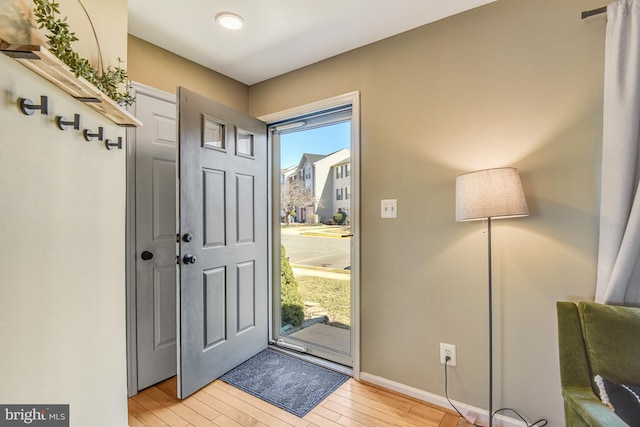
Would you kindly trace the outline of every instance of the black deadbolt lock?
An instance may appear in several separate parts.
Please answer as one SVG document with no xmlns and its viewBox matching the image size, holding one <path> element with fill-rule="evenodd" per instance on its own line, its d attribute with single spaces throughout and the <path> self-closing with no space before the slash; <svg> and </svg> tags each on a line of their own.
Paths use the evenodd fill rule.
<svg viewBox="0 0 640 427">
<path fill-rule="evenodd" d="M 190 233 L 185 233 L 182 238 L 184 242 L 191 242 L 193 239 L 193 235 Z"/>
<path fill-rule="evenodd" d="M 147 261 L 147 260 L 151 260 L 153 258 L 154 254 L 148 251 L 143 251 L 141 254 L 141 259 Z"/>
</svg>

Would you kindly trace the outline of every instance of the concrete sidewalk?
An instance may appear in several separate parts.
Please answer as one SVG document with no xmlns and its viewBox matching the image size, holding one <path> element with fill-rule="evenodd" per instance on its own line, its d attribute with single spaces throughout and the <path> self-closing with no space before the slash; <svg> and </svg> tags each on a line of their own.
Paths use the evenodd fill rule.
<svg viewBox="0 0 640 427">
<path fill-rule="evenodd" d="M 292 235 L 299 235 L 316 237 L 342 238 L 343 235 L 351 234 L 349 226 L 327 225 L 295 225 L 293 226 L 280 227 L 281 234 Z"/>
<path fill-rule="evenodd" d="M 308 269 L 301 267 L 296 266 L 292 266 L 293 273 L 297 276 L 299 275 L 304 276 L 315 276 L 333 279 L 342 280 L 350 280 L 350 271 L 346 270 L 345 269 L 344 273 L 335 271 L 326 271 L 314 269 Z"/>
</svg>

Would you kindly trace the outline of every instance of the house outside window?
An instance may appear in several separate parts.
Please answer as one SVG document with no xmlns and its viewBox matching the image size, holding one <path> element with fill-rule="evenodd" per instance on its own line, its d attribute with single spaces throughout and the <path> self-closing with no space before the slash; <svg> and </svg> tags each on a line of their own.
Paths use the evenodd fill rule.
<svg viewBox="0 0 640 427">
<path fill-rule="evenodd" d="M 302 188 L 314 197 L 314 201 L 310 203 L 305 203 L 295 207 L 296 215 L 293 220 L 298 223 L 317 219 L 322 222 L 331 220 L 339 208 L 344 212 L 349 213 L 349 202 L 345 201 L 348 196 L 347 192 L 350 185 L 350 179 L 344 176 L 349 169 L 350 149 L 343 149 L 327 155 L 321 155 L 305 153 L 297 165 L 285 169 L 281 172 L 288 177 L 289 183 L 299 181 L 303 183 Z"/>
<path fill-rule="evenodd" d="M 339 212 L 343 212 L 349 215 L 351 202 L 350 200 L 351 196 L 350 191 L 351 187 L 350 170 L 350 156 L 346 156 L 336 162 L 332 165 L 332 170 L 336 170 L 329 175 L 333 177 L 333 192 L 335 193 L 335 197 L 332 203 L 331 209 L 333 213 Z M 351 154 L 347 152 L 346 154 Z"/>
</svg>

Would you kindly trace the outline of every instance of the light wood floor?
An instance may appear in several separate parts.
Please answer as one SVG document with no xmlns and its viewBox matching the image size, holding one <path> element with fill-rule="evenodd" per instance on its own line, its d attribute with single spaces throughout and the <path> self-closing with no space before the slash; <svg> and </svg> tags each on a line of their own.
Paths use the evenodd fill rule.
<svg viewBox="0 0 640 427">
<path fill-rule="evenodd" d="M 396 393 L 350 379 L 302 419 L 231 386 L 221 381 L 215 381 L 188 398 L 181 401 L 175 398 L 176 382 L 175 377 L 147 389 L 129 399 L 129 427 L 152 426 L 249 426 L 350 427 L 355 426 L 452 427 L 467 425 L 454 413 Z"/>
</svg>

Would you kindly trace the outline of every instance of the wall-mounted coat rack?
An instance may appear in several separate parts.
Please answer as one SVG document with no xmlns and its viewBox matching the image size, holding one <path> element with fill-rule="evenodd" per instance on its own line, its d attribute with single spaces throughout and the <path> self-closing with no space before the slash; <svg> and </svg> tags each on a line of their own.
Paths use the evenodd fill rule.
<svg viewBox="0 0 640 427">
<path fill-rule="evenodd" d="M 23 98 L 19 99 L 19 106 L 21 111 L 26 115 L 33 115 L 36 111 L 40 111 L 44 115 L 48 114 L 48 96 L 41 96 L 41 102 L 39 105 L 35 105 L 30 99 Z"/>
<path fill-rule="evenodd" d="M 73 127 L 74 130 L 79 130 L 80 128 L 80 115 L 78 114 L 74 114 L 74 118 L 72 121 L 68 121 L 65 117 L 61 116 L 56 117 L 56 123 L 59 129 L 62 130 L 66 130 L 70 127 Z"/>
<path fill-rule="evenodd" d="M 43 115 L 48 115 L 48 97 L 43 95 L 40 98 L 40 104 L 38 105 L 34 104 L 33 101 L 27 98 L 18 98 L 18 106 L 22 113 L 29 116 L 34 115 L 37 110 Z M 84 129 L 82 133 L 85 140 L 90 143 L 95 137 L 100 141 L 105 141 L 105 148 L 108 150 L 112 150 L 115 148 L 122 149 L 122 137 L 118 137 L 117 142 L 113 142 L 110 138 L 105 140 L 104 135 L 104 129 L 101 125 L 96 133 L 95 131 L 88 129 Z M 76 113 L 75 112 L 73 120 L 68 120 L 63 116 L 57 116 L 55 120 L 58 128 L 63 131 L 67 130 L 71 127 L 75 130 L 80 130 L 80 114 Z"/>
<path fill-rule="evenodd" d="M 111 150 L 115 148 L 122 149 L 122 137 L 118 137 L 117 142 L 113 142 L 112 140 L 108 139 L 105 141 L 105 145 L 108 150 Z"/>
<path fill-rule="evenodd" d="M 88 129 L 84 129 L 83 134 L 84 138 L 87 142 L 91 142 L 94 138 L 96 138 L 100 141 L 104 141 L 104 129 L 103 127 L 99 127 L 97 132 L 94 133 L 94 132 Z"/>
</svg>

